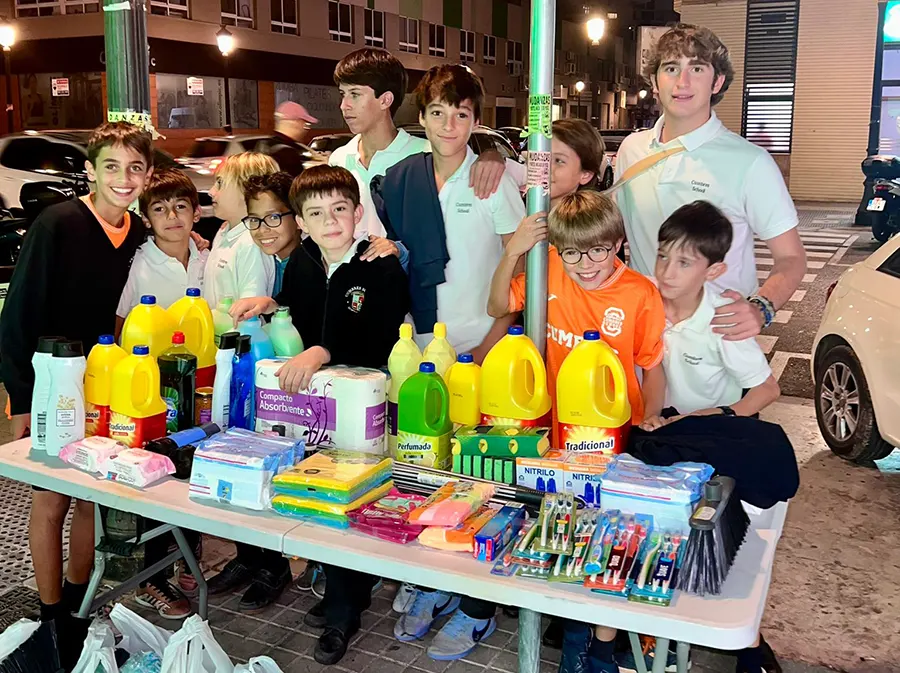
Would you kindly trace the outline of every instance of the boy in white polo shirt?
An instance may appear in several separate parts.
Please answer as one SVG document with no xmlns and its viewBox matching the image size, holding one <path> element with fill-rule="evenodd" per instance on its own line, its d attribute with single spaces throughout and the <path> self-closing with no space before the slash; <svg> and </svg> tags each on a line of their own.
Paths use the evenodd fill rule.
<svg viewBox="0 0 900 673">
<path fill-rule="evenodd" d="M 163 169 L 154 173 L 140 199 L 141 209 L 146 226 L 151 230 L 151 235 L 137 250 L 117 308 L 117 329 L 144 294 L 155 295 L 158 305 L 166 308 L 184 296 L 187 288 L 202 288 L 208 251 L 199 251 L 191 236 L 193 227 L 200 217 L 198 192 L 190 179 L 177 169 Z"/>
<path fill-rule="evenodd" d="M 799 285 L 806 270 L 806 255 L 797 230 L 798 216 L 779 169 L 767 151 L 725 128 L 712 109 L 723 97 L 733 79 L 734 71 L 726 46 L 707 28 L 679 23 L 661 37 L 644 72 L 664 112 L 653 129 L 631 135 L 623 141 L 617 155 L 616 179 L 643 158 L 663 155 L 661 159 L 618 190 L 616 200 L 624 217 L 632 267 L 650 277 L 655 265 L 659 226 L 678 208 L 699 198 L 709 201 L 722 210 L 733 224 L 733 242 L 725 260 L 729 269 L 710 285 L 729 300 L 716 309 L 715 330 L 733 341 L 751 337 L 770 324 L 777 309 L 787 302 Z M 754 257 L 754 236 L 763 240 L 773 256 L 774 266 L 763 286 L 759 288 Z"/>
</svg>

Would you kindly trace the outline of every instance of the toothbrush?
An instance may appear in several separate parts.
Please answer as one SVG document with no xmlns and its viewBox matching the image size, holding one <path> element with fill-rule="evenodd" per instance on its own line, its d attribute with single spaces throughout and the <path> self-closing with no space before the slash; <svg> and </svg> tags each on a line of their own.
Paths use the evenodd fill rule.
<svg viewBox="0 0 900 673">
<path fill-rule="evenodd" d="M 657 554 L 663 546 L 663 537 L 655 532 L 651 538 L 651 548 L 647 553 L 637 581 L 637 586 L 643 590 L 646 583 L 648 574 L 656 559 Z M 669 541 L 669 536 L 665 535 L 665 544 L 668 545 Z"/>
<path fill-rule="evenodd" d="M 542 548 L 546 548 L 548 532 L 554 514 L 555 506 L 555 499 L 551 496 L 545 496 L 542 506 L 541 545 Z"/>
</svg>

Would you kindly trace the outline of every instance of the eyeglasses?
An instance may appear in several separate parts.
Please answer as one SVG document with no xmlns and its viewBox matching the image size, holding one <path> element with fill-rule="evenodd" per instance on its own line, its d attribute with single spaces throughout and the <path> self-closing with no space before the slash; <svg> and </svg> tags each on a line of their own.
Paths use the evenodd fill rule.
<svg viewBox="0 0 900 673">
<path fill-rule="evenodd" d="M 293 215 L 295 214 L 289 210 L 288 212 L 278 213 L 272 213 L 262 218 L 251 216 L 247 216 L 242 219 L 242 221 L 248 229 L 253 230 L 259 229 L 264 224 L 270 228 L 277 228 L 281 223 L 283 218 Z"/>
<path fill-rule="evenodd" d="M 560 256 L 563 262 L 572 265 L 577 265 L 585 254 L 592 261 L 596 263 L 601 263 L 607 260 L 612 250 L 612 247 L 599 246 L 595 246 L 586 251 L 582 251 L 572 248 L 565 249 L 560 252 Z"/>
</svg>

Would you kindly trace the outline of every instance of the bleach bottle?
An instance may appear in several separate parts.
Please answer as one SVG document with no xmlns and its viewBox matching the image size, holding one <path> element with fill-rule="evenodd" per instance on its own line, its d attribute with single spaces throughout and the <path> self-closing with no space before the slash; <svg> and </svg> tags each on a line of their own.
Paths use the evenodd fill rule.
<svg viewBox="0 0 900 673">
<path fill-rule="evenodd" d="M 390 374 L 387 411 L 388 423 L 388 447 L 390 456 L 395 458 L 397 446 L 398 422 L 398 406 L 400 389 L 405 381 L 419 371 L 419 366 L 422 360 L 422 354 L 413 338 L 412 324 L 402 323 L 399 330 L 399 340 L 394 346 L 388 358 L 388 370 Z"/>
<path fill-rule="evenodd" d="M 87 358 L 84 390 L 86 411 L 85 432 L 86 437 L 96 436 L 109 437 L 110 403 L 112 388 L 112 376 L 114 367 L 127 356 L 126 352 L 115 343 L 113 335 L 100 335 L 98 343 L 91 350 Z"/>
<path fill-rule="evenodd" d="M 49 366 L 50 379 L 49 400 L 47 408 L 47 418 L 46 450 L 49 456 L 58 456 L 64 446 L 85 437 L 85 421 L 84 380 L 86 364 L 81 341 L 58 340 L 53 343 L 53 351 Z"/>
<path fill-rule="evenodd" d="M 221 335 L 234 330 L 234 322 L 229 313 L 230 309 L 233 304 L 233 299 L 230 295 L 221 298 L 217 306 L 210 312 L 213 318 L 215 343 L 218 346 Z"/>
<path fill-rule="evenodd" d="M 482 422 L 489 425 L 514 425 L 522 427 L 550 427 L 551 398 L 548 389 L 545 363 L 536 346 L 525 334 L 523 326 L 510 326 L 508 333 L 491 350 L 485 358 L 482 367 L 481 404 Z"/>
<path fill-rule="evenodd" d="M 240 335 L 237 339 L 237 345 L 233 360 L 230 397 L 229 427 L 253 430 L 254 426 L 253 413 L 255 402 L 255 360 L 251 351 L 251 335 Z"/>
<path fill-rule="evenodd" d="M 572 453 L 593 453 L 618 454 L 624 450 L 632 416 L 624 367 L 611 347 L 602 340 L 598 331 L 586 331 L 582 342 L 569 353 L 560 367 L 556 387 L 559 448 Z"/>
<path fill-rule="evenodd" d="M 481 381 L 481 367 L 475 363 L 472 354 L 466 353 L 459 355 L 456 363 L 450 367 L 445 377 L 450 395 L 449 413 L 452 422 L 458 426 L 466 426 L 479 425 L 481 421 L 480 403 Z"/>
<path fill-rule="evenodd" d="M 225 332 L 220 338 L 216 358 L 216 373 L 213 387 L 212 410 L 211 420 L 223 430 L 229 426 L 231 397 L 231 387 L 233 364 L 239 336 L 238 332 Z"/>
<path fill-rule="evenodd" d="M 135 346 L 141 345 L 148 346 L 150 354 L 154 359 L 169 347 L 175 328 L 175 321 L 168 312 L 157 304 L 155 296 L 151 295 L 143 295 L 139 304 L 132 309 L 126 319 L 121 336 L 121 344 L 126 353 L 132 353 Z"/>
<path fill-rule="evenodd" d="M 214 322 L 212 314 L 207 303 L 201 296 L 200 288 L 187 288 L 186 295 L 171 305 L 167 310 L 175 323 L 175 329 L 184 334 L 186 347 L 197 359 L 196 388 L 214 386 L 216 346 Z"/>
<path fill-rule="evenodd" d="M 132 354 L 125 357 L 113 368 L 112 389 L 110 404 L 110 437 L 132 448 L 143 448 L 148 442 L 166 436 L 166 405 L 160 393 L 160 372 L 156 359 L 150 355 L 150 348 L 145 345 L 133 346 Z"/>
<path fill-rule="evenodd" d="M 255 361 L 266 359 L 271 359 L 275 357 L 275 351 L 269 336 L 263 328 L 261 321 L 259 317 L 252 317 L 240 323 L 238 330 L 241 335 L 246 335 L 250 337 L 250 345 L 252 356 Z"/>
<path fill-rule="evenodd" d="M 442 378 L 436 373 L 434 363 L 422 362 L 419 366 L 419 371 L 403 383 L 399 397 L 398 438 L 396 460 L 444 470 L 449 468 L 451 461 L 450 441 L 453 429 L 449 414 L 449 392 Z"/>
<path fill-rule="evenodd" d="M 447 331 L 446 324 L 437 321 L 434 326 L 432 341 L 427 345 L 423 353 L 423 359 L 434 364 L 435 370 L 439 376 L 444 377 L 447 371 L 456 361 L 457 355 L 454 349 L 447 339 Z"/>
<path fill-rule="evenodd" d="M 303 341 L 299 332 L 293 324 L 289 307 L 279 307 L 276 312 L 269 326 L 268 334 L 273 346 L 275 355 L 279 357 L 293 357 L 301 353 L 304 349 Z"/>
<path fill-rule="evenodd" d="M 32 363 L 35 374 L 31 409 L 31 427 L 32 449 L 46 450 L 47 422 L 47 410 L 50 398 L 50 363 L 53 351 L 53 344 L 58 341 L 64 341 L 63 337 L 39 337 L 36 351 L 32 359 Z"/>
</svg>

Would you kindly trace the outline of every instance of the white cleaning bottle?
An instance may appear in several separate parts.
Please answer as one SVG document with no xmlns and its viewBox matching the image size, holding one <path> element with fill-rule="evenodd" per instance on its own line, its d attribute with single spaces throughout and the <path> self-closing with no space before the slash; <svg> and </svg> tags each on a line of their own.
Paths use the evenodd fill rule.
<svg viewBox="0 0 900 673">
<path fill-rule="evenodd" d="M 39 337 L 37 348 L 32 359 L 34 374 L 34 382 L 31 409 L 31 436 L 33 449 L 46 451 L 46 424 L 51 382 L 49 366 L 52 358 L 53 344 L 58 341 L 63 341 L 63 337 L 51 337 Z"/>
<path fill-rule="evenodd" d="M 447 331 L 446 324 L 439 322 L 434 323 L 433 339 L 426 347 L 423 354 L 423 361 L 434 363 L 436 372 L 443 378 L 448 370 L 457 360 L 457 355 L 454 349 L 447 339 Z"/>
<path fill-rule="evenodd" d="M 85 417 L 84 384 L 86 363 L 81 341 L 55 341 L 53 347 L 53 354 L 49 366 L 51 380 L 47 413 L 46 452 L 51 456 L 58 456 L 64 446 L 85 437 Z"/>
<path fill-rule="evenodd" d="M 213 389 L 211 421 L 224 430 L 229 426 L 231 397 L 232 362 L 235 354 L 239 332 L 226 332 L 219 337 L 219 347 L 216 354 L 216 371 Z"/>
</svg>

